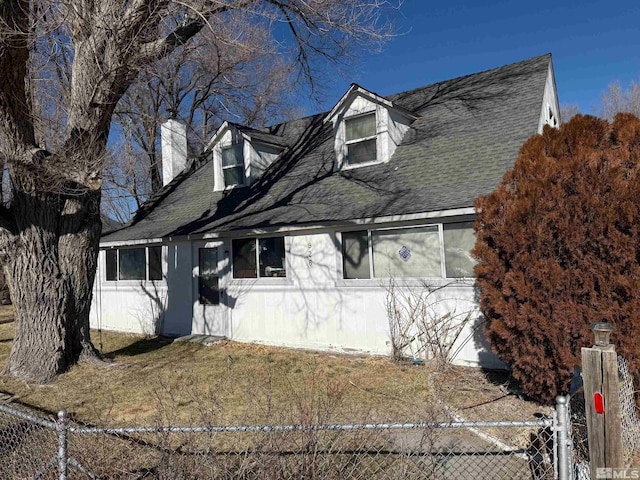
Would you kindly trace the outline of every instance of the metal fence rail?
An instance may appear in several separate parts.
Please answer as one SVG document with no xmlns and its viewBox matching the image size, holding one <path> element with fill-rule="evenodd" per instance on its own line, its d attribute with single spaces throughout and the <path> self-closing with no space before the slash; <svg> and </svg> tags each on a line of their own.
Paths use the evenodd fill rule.
<svg viewBox="0 0 640 480">
<path fill-rule="evenodd" d="M 56 478 L 64 480 L 80 478 L 237 479 L 471 479 L 568 479 L 572 469 L 567 399 L 561 396 L 554 418 L 517 422 L 439 422 L 346 424 L 198 426 L 95 427 L 70 422 L 63 411 L 55 421 L 6 405 L 0 405 L 0 478 Z"/>
</svg>

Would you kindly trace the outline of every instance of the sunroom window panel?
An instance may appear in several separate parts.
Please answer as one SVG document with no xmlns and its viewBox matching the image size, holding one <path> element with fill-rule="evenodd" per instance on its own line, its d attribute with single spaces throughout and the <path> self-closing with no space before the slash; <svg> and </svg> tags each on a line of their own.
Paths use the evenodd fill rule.
<svg viewBox="0 0 640 480">
<path fill-rule="evenodd" d="M 162 280 L 162 246 L 154 246 L 148 248 L 148 258 L 149 280 Z"/>
<path fill-rule="evenodd" d="M 361 231 L 347 232 L 342 233 L 343 276 L 346 279 L 370 279 L 370 265 L 368 243 L 368 234 L 366 230 Z"/>
<path fill-rule="evenodd" d="M 375 138 L 347 145 L 347 164 L 352 165 L 375 161 L 377 157 L 376 142 Z"/>
<path fill-rule="evenodd" d="M 474 277 L 474 267 L 477 262 L 471 255 L 471 251 L 474 247 L 475 243 L 475 236 L 473 228 L 473 222 L 463 222 L 465 223 L 445 224 L 443 227 L 443 236 L 445 251 L 446 276 L 450 278 Z"/>
<path fill-rule="evenodd" d="M 119 280 L 145 280 L 146 274 L 146 261 L 145 248 L 128 248 L 119 250 Z"/>
<path fill-rule="evenodd" d="M 373 136 L 376 136 L 376 124 L 375 113 L 364 115 L 348 119 L 345 121 L 346 135 L 346 141 L 350 141 Z"/>
<path fill-rule="evenodd" d="M 275 237 L 271 238 L 263 238 L 258 240 L 259 248 L 260 277 L 286 277 L 285 250 L 284 237 Z"/>
<path fill-rule="evenodd" d="M 106 262 L 106 281 L 117 281 L 117 250 L 105 250 Z"/>
<path fill-rule="evenodd" d="M 255 239 L 235 239 L 232 241 L 233 259 L 233 278 L 257 278 L 256 263 L 256 243 Z"/>
<path fill-rule="evenodd" d="M 400 278 L 405 277 L 442 277 L 439 233 L 436 225 L 428 227 L 377 231 L 372 232 L 372 240 L 374 275 L 379 278 L 394 277 Z"/>
</svg>

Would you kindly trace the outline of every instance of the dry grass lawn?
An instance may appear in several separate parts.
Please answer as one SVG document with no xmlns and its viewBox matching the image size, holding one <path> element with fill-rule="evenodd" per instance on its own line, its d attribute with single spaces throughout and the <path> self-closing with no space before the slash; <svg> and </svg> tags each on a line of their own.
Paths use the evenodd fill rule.
<svg viewBox="0 0 640 480">
<path fill-rule="evenodd" d="M 30 385 L 0 375 L 0 391 L 15 396 L 18 401 L 52 412 L 65 408 L 77 419 L 99 424 L 147 423 L 158 421 L 165 423 L 240 423 L 400 421 L 432 420 L 435 416 L 434 395 L 455 408 L 467 418 L 480 420 L 531 419 L 536 412 L 549 411 L 532 402 L 527 402 L 507 393 L 496 378 L 491 381 L 479 369 L 451 368 L 435 373 L 428 366 L 396 365 L 387 358 L 323 353 L 227 342 L 208 347 L 195 344 L 109 332 L 95 333 L 94 344 L 99 347 L 102 339 L 102 352 L 112 362 L 104 366 L 81 364 L 62 375 L 52 385 Z M 7 360 L 14 333 L 15 323 L 0 324 L 0 365 Z"/>
</svg>

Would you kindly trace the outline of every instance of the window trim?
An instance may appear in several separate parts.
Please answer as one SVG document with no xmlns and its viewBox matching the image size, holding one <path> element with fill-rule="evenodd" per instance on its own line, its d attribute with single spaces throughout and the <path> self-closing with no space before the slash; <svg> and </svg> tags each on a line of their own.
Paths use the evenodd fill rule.
<svg viewBox="0 0 640 480">
<path fill-rule="evenodd" d="M 265 281 L 269 283 L 290 283 L 290 280 L 288 264 L 289 260 L 287 255 L 288 237 L 283 235 L 268 235 L 270 236 L 248 237 L 240 237 L 231 239 L 230 244 L 230 264 L 231 280 L 234 282 L 246 282 Z M 260 276 L 260 257 L 259 240 L 272 239 L 273 238 L 283 238 L 284 262 L 285 276 Z M 255 247 L 255 277 L 234 277 L 234 263 L 235 253 L 233 245 L 234 240 L 253 240 Z"/>
<path fill-rule="evenodd" d="M 352 228 L 339 231 L 340 239 L 339 261 L 340 269 L 338 280 L 338 284 L 351 285 L 357 284 L 366 285 L 374 283 L 378 285 L 381 280 L 385 280 L 391 277 L 382 277 L 374 275 L 373 245 L 373 232 L 380 231 L 385 231 L 415 229 L 429 227 L 437 227 L 439 242 L 440 266 L 440 276 L 408 277 L 398 277 L 409 282 L 425 278 L 449 282 L 458 281 L 462 283 L 475 282 L 475 277 L 448 277 L 446 270 L 446 247 L 444 243 L 444 231 L 445 225 L 449 225 L 472 222 L 471 220 L 461 220 L 452 222 L 420 224 L 373 228 Z M 349 278 L 344 278 L 344 258 L 342 234 L 346 232 L 359 231 L 366 230 L 367 234 L 369 262 L 369 278 L 365 279 Z"/>
<path fill-rule="evenodd" d="M 163 257 L 165 252 L 163 244 L 151 244 L 149 245 L 131 245 L 106 248 L 100 249 L 105 252 L 104 254 L 104 274 L 101 275 L 101 281 L 109 285 L 115 285 L 119 284 L 126 285 L 136 285 L 142 282 L 165 282 L 166 280 Z M 120 279 L 120 251 L 123 250 L 139 249 L 144 247 L 145 255 L 145 279 L 128 279 L 126 280 Z M 155 280 L 150 279 L 150 265 L 149 261 L 150 257 L 149 249 L 160 247 L 160 269 L 162 277 L 161 279 Z M 107 252 L 116 252 L 115 261 L 116 270 L 115 268 L 116 279 L 112 280 L 107 278 Z"/>
<path fill-rule="evenodd" d="M 344 143 L 345 147 L 344 156 L 342 164 L 342 169 L 358 168 L 364 166 L 380 163 L 379 156 L 379 150 L 378 139 L 379 135 L 378 128 L 378 115 L 376 110 L 373 110 L 361 113 L 344 118 Z M 347 122 L 359 118 L 366 116 L 373 116 L 375 130 L 375 134 L 373 135 L 350 140 L 347 140 Z M 375 140 L 376 151 L 376 155 L 374 160 L 352 164 L 349 163 L 349 146 L 368 141 Z"/>
</svg>

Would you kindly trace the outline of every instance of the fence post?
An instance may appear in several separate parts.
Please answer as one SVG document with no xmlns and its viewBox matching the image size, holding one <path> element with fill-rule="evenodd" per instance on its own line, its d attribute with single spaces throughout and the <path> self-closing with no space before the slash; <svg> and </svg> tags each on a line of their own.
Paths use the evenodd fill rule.
<svg viewBox="0 0 640 480">
<path fill-rule="evenodd" d="M 556 401 L 557 437 L 558 449 L 557 453 L 558 457 L 558 480 L 570 480 L 571 464 L 571 440 L 568 435 L 568 424 L 569 420 L 568 407 L 569 396 L 557 396 Z"/>
<path fill-rule="evenodd" d="M 609 335 L 616 327 L 606 322 L 599 322 L 590 325 L 595 337 L 595 345 L 590 348 L 582 348 L 582 366 L 590 462 L 591 476 L 597 478 L 597 471 L 601 468 L 623 468 L 621 434 L 621 424 L 618 377 L 617 355 L 614 347 L 609 341 Z"/>
<path fill-rule="evenodd" d="M 58 421 L 56 421 L 58 437 L 58 462 L 59 480 L 67 480 L 68 468 L 67 443 L 67 436 L 68 420 L 67 413 L 64 409 L 58 412 Z"/>
</svg>

